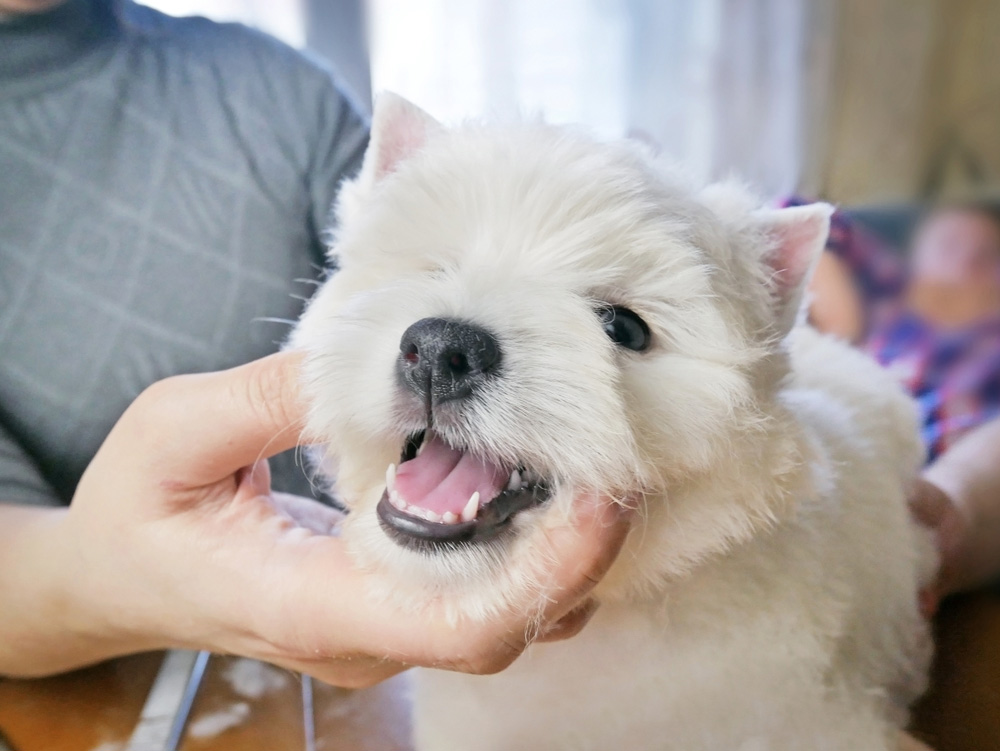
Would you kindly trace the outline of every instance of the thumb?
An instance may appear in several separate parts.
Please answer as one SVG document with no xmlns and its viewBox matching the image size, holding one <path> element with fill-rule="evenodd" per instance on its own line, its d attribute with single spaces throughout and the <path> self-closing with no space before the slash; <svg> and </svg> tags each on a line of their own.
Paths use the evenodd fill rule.
<svg viewBox="0 0 1000 751">
<path fill-rule="evenodd" d="M 282 352 L 224 371 L 174 377 L 155 384 L 144 392 L 132 407 L 132 427 L 146 435 L 158 436 L 156 471 L 192 487 L 216 482 L 244 467 L 298 445 L 305 424 L 306 410 L 299 391 L 299 383 L 302 354 L 298 352 Z"/>
</svg>

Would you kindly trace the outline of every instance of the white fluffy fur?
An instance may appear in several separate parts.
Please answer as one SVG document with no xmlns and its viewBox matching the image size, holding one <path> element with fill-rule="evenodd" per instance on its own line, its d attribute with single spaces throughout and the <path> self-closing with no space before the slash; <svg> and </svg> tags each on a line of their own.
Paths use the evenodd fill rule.
<svg viewBox="0 0 1000 751">
<path fill-rule="evenodd" d="M 317 294 L 291 341 L 306 350 L 312 431 L 325 445 L 326 468 L 351 511 L 344 532 L 360 565 L 389 573 L 396 586 L 372 596 L 392 599 L 408 615 L 433 596 L 451 603 L 456 619 L 481 619 L 542 590 L 547 563 L 537 545 L 546 528 L 573 514 L 572 499 L 580 491 L 597 491 L 616 499 L 640 498 L 642 513 L 616 564 L 596 591 L 603 605 L 582 635 L 567 642 L 533 645 L 511 669 L 497 676 L 473 677 L 425 670 L 418 678 L 416 730 L 419 751 L 543 749 L 816 750 L 894 749 L 890 735 L 923 685 L 930 644 L 915 598 L 932 556 L 906 512 L 904 492 L 922 457 L 911 405 L 895 384 L 867 358 L 792 322 L 810 269 L 825 237 L 829 208 L 762 211 L 744 190 L 731 184 L 697 190 L 630 143 L 600 144 L 574 131 L 537 124 L 443 128 L 400 98 L 385 94 L 377 105 L 372 143 L 362 174 L 342 189 L 334 254 L 341 269 Z M 541 471 L 556 483 L 550 503 L 517 516 L 515 540 L 433 555 L 407 551 L 381 532 L 375 513 L 388 463 L 397 461 L 405 436 L 424 425 L 399 394 L 394 372 L 401 334 L 411 323 L 428 316 L 458 317 L 495 332 L 504 350 L 504 374 L 457 420 L 437 428 L 454 444 Z M 604 335 L 594 310 L 610 302 L 640 313 L 653 332 L 653 347 L 643 354 L 620 350 Z"/>
</svg>

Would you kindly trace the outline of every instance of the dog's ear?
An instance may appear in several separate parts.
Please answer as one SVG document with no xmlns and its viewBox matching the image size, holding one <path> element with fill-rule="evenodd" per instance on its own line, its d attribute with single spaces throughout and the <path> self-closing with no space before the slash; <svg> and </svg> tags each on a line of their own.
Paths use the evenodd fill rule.
<svg viewBox="0 0 1000 751">
<path fill-rule="evenodd" d="M 399 95 L 386 91 L 377 96 L 374 106 L 369 146 L 366 152 L 360 178 L 363 183 L 372 185 L 397 169 L 402 162 L 419 150 L 433 134 L 443 130 L 443 126 L 423 110 Z"/>
<path fill-rule="evenodd" d="M 827 241 L 833 207 L 824 202 L 788 208 L 760 210 L 754 213 L 754 219 L 769 241 L 769 249 L 763 259 L 773 283 L 773 292 L 776 304 L 776 327 L 781 336 L 787 334 L 794 325 L 800 312 L 806 288 Z"/>
</svg>

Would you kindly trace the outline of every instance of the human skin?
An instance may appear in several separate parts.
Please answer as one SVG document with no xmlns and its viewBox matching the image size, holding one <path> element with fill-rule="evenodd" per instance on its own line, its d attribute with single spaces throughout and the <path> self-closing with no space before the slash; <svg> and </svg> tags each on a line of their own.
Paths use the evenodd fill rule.
<svg viewBox="0 0 1000 751">
<path fill-rule="evenodd" d="M 312 500 L 271 492 L 266 457 L 297 445 L 306 410 L 298 394 L 299 355 L 284 352 L 228 371 L 170 378 L 147 389 L 122 416 L 86 470 L 68 510 L 0 505 L 0 674 L 34 676 L 55 673 L 120 655 L 163 648 L 204 649 L 261 659 L 344 687 L 368 686 L 416 664 L 474 673 L 493 673 L 511 664 L 533 637 L 564 638 L 579 632 L 595 607 L 587 595 L 611 565 L 629 528 L 630 512 L 601 498 L 579 498 L 574 520 L 550 534 L 548 560 L 557 561 L 547 591 L 527 593 L 505 613 L 487 623 L 453 622 L 435 602 L 419 613 L 402 614 L 367 595 L 382 588 L 373 574 L 356 570 L 336 532 L 340 514 Z M 540 623 L 523 614 L 537 610 L 540 596 L 547 602 Z"/>
<path fill-rule="evenodd" d="M 969 432 L 961 438 L 924 471 L 924 480 L 918 488 L 911 505 L 917 518 L 935 531 L 942 560 L 938 580 L 926 599 L 929 606 L 936 606 L 936 602 L 947 595 L 973 589 L 986 584 L 1000 575 L 1000 419 L 994 419 Z"/>
<path fill-rule="evenodd" d="M 1000 226 L 996 218 L 974 209 L 957 207 L 937 211 L 922 223 L 917 231 L 910 251 L 909 272 L 910 278 L 906 292 L 906 305 L 927 321 L 942 329 L 965 327 L 1000 312 Z"/>
<path fill-rule="evenodd" d="M 851 272 L 846 263 L 839 257 L 830 252 L 824 252 L 820 258 L 809 288 L 811 299 L 809 310 L 809 321 L 819 330 L 851 343 L 856 343 L 861 337 L 865 328 L 863 306 L 860 295 L 852 279 Z"/>
<path fill-rule="evenodd" d="M 0 0 L 0 14 L 27 14 L 44 12 L 64 3 L 67 0 Z"/>
<path fill-rule="evenodd" d="M 934 532 L 942 563 L 935 581 L 921 593 L 922 610 L 930 618 L 944 597 L 981 586 L 1000 574 L 1000 419 L 995 419 L 969 432 L 925 470 L 910 499 L 914 516 Z M 906 294 L 907 305 L 940 329 L 964 326 L 1000 311 L 1000 228 L 995 220 L 979 212 L 955 207 L 932 214 L 918 229 L 911 251 L 910 281 Z M 863 304 L 846 266 L 838 257 L 826 252 L 817 269 L 811 288 L 814 298 L 810 308 L 810 319 L 817 328 L 851 342 L 859 341 L 864 331 Z M 901 736 L 900 751 L 930 751 L 927 747 L 908 736 Z"/>
<path fill-rule="evenodd" d="M 1000 227 L 996 219 L 976 210 L 957 207 L 939 210 L 931 214 L 917 229 L 909 253 L 909 277 L 904 296 L 906 305 L 933 326 L 942 329 L 963 327 L 1000 312 Z M 826 251 L 820 259 L 811 284 L 810 320 L 820 330 L 851 342 L 859 341 L 865 330 L 863 302 L 847 265 L 836 255 Z"/>
<path fill-rule="evenodd" d="M 911 505 L 917 518 L 934 530 L 943 562 L 937 583 L 924 593 L 924 610 L 931 614 L 942 597 L 979 586 L 1000 574 L 1000 418 L 969 432 L 924 471 L 924 476 L 914 492 Z M 935 211 L 918 226 L 910 251 L 910 271 L 905 303 L 931 323 L 941 328 L 967 325 L 1000 311 L 1000 227 L 995 218 L 973 208 L 953 207 Z M 819 329 L 848 340 L 857 340 L 863 332 L 860 298 L 844 263 L 828 252 L 818 266 L 811 290 L 814 296 L 810 312 L 812 321 Z"/>
</svg>

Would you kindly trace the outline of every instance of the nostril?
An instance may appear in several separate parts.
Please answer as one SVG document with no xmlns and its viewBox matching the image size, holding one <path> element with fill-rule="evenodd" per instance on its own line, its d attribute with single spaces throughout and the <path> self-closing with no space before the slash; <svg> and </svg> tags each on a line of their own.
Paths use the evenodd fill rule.
<svg viewBox="0 0 1000 751">
<path fill-rule="evenodd" d="M 448 358 L 448 363 L 452 371 L 457 374 L 464 374 L 469 372 L 471 370 L 467 357 L 462 353 L 455 352 L 450 354 Z"/>
<path fill-rule="evenodd" d="M 406 362 L 411 364 L 415 364 L 419 362 L 419 350 L 416 344 L 409 344 L 403 351 L 403 357 Z"/>
</svg>

